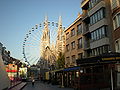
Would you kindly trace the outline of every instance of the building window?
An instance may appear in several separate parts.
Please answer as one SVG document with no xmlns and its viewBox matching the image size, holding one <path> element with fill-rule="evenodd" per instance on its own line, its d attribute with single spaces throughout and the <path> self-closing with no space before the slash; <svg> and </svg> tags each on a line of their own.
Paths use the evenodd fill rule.
<svg viewBox="0 0 120 90">
<path fill-rule="evenodd" d="M 70 47 L 69 49 L 69 45 L 70 44 L 66 45 L 66 51 L 69 51 Z"/>
<path fill-rule="evenodd" d="M 120 27 L 120 13 L 118 14 L 113 18 L 114 30 L 119 27 Z"/>
<path fill-rule="evenodd" d="M 70 57 L 66 57 L 66 65 L 70 65 Z"/>
<path fill-rule="evenodd" d="M 109 51 L 109 45 L 105 45 L 103 46 L 102 46 L 92 49 L 92 53 L 91 51 L 92 54 L 90 55 L 95 56 L 105 53 L 108 53 Z"/>
<path fill-rule="evenodd" d="M 75 29 L 72 29 L 71 32 L 71 37 L 75 35 Z"/>
<path fill-rule="evenodd" d="M 111 0 L 111 5 L 112 9 L 113 9 L 119 6 L 120 4 L 120 0 Z"/>
<path fill-rule="evenodd" d="M 98 41 L 99 37 L 99 30 L 96 30 L 96 38 Z"/>
<path fill-rule="evenodd" d="M 106 33 L 107 29 L 106 31 L 107 27 L 108 26 L 103 26 L 97 29 L 92 32 L 91 33 L 91 41 L 93 41 L 98 40 L 107 36 L 107 31 Z"/>
<path fill-rule="evenodd" d="M 78 56 L 79 59 L 82 59 L 83 57 L 83 53 L 79 53 Z"/>
<path fill-rule="evenodd" d="M 95 41 L 96 39 L 96 31 L 93 32 L 94 38 Z"/>
<path fill-rule="evenodd" d="M 91 16 L 90 17 L 90 25 L 93 25 L 94 24 L 105 17 L 105 8 L 102 8 L 99 10 Z"/>
<path fill-rule="evenodd" d="M 75 49 L 75 42 L 74 40 L 71 44 L 72 49 Z"/>
<path fill-rule="evenodd" d="M 91 40 L 94 40 L 94 37 L 92 32 L 91 35 Z"/>
<path fill-rule="evenodd" d="M 77 34 L 81 34 L 82 32 L 82 25 L 80 23 L 77 27 Z"/>
<path fill-rule="evenodd" d="M 69 32 L 67 32 L 66 35 L 66 40 L 69 39 Z"/>
<path fill-rule="evenodd" d="M 101 1 L 102 0 L 90 0 L 89 3 L 89 9 L 90 9 L 95 6 L 95 5 Z"/>
<path fill-rule="evenodd" d="M 75 55 L 73 55 L 72 58 L 72 62 L 75 63 L 76 62 Z"/>
<path fill-rule="evenodd" d="M 116 52 L 120 52 L 120 39 L 116 41 L 115 44 L 115 48 Z"/>
<path fill-rule="evenodd" d="M 78 49 L 82 48 L 82 38 L 79 38 L 78 41 Z"/>
<path fill-rule="evenodd" d="M 106 45 L 102 48 L 104 48 L 103 52 L 106 53 L 110 52 L 109 51 L 109 47 L 110 46 Z"/>
</svg>

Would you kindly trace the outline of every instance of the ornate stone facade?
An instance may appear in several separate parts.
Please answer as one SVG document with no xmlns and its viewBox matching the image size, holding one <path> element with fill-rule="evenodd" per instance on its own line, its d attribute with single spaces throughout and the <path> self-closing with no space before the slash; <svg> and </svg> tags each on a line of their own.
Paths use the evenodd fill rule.
<svg viewBox="0 0 120 90">
<path fill-rule="evenodd" d="M 65 39 L 65 36 L 63 30 L 64 32 L 64 30 L 62 26 L 62 17 L 60 15 L 58 25 L 58 32 L 57 36 L 56 45 L 57 56 L 58 56 L 60 52 L 64 53 Z"/>
<path fill-rule="evenodd" d="M 42 69 L 51 69 L 51 66 L 55 66 L 56 64 L 57 58 L 60 52 L 64 53 L 64 46 L 65 42 L 64 35 L 63 30 L 64 32 L 62 25 L 62 20 L 61 15 L 59 18 L 58 25 L 57 38 L 54 38 L 55 41 L 56 39 L 56 44 L 52 43 L 50 43 L 50 38 L 51 40 L 49 27 L 47 15 L 45 18 L 44 24 L 44 28 L 42 32 L 41 43 L 41 49 L 40 53 L 41 51 L 41 56 L 40 61 L 38 61 L 37 65 L 40 65 Z"/>
</svg>

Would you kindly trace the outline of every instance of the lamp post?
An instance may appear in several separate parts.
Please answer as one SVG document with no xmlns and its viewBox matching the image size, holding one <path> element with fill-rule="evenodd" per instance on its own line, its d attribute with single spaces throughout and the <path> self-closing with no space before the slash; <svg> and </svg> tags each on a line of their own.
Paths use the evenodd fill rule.
<svg viewBox="0 0 120 90">
<path fill-rule="evenodd" d="M 61 87 L 63 88 L 64 86 L 64 81 L 63 80 L 64 78 L 62 73 L 62 83 Z"/>
<path fill-rule="evenodd" d="M 111 90 L 114 90 L 113 81 L 113 77 L 112 70 L 112 66 L 111 69 Z"/>
</svg>

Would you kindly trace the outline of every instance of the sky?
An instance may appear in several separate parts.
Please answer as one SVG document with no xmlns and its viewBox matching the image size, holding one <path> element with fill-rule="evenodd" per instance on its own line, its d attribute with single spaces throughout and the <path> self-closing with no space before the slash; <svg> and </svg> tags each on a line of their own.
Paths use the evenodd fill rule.
<svg viewBox="0 0 120 90">
<path fill-rule="evenodd" d="M 58 21 L 58 17 L 61 16 L 62 16 L 62 23 L 66 28 L 76 19 L 79 12 L 81 13 L 81 11 L 80 4 L 81 0 L 0 0 L 0 41 L 6 48 L 7 51 L 8 49 L 11 53 L 12 58 L 13 57 L 21 60 L 23 58 L 22 51 L 22 47 L 25 35 L 29 30 L 31 28 L 36 24 L 41 22 L 45 19 L 44 18 L 46 14 L 48 16 L 48 20 L 51 20 Z"/>
</svg>

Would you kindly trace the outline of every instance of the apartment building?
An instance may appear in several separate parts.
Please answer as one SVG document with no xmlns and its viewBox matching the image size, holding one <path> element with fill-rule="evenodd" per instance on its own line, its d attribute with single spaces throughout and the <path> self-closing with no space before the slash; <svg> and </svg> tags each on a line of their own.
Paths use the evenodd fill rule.
<svg viewBox="0 0 120 90">
<path fill-rule="evenodd" d="M 66 27 L 65 34 L 65 46 L 66 44 L 65 48 L 66 46 L 65 55 L 65 66 L 67 67 L 76 66 L 76 59 L 81 58 L 82 58 L 84 53 L 83 46 L 83 34 L 82 36 L 83 31 L 82 26 L 82 21 L 81 23 L 82 19 L 80 14 L 79 14 L 76 20 L 67 28 Z"/>
<path fill-rule="evenodd" d="M 81 7 L 83 12 L 82 16 L 83 26 L 84 27 L 83 32 L 84 36 L 85 40 L 84 38 L 84 43 L 85 57 L 96 56 L 97 56 L 104 53 L 112 52 L 114 51 L 113 48 L 113 44 L 112 44 L 113 42 L 112 37 L 113 39 L 112 33 L 113 27 L 112 22 L 112 18 L 111 9 L 110 0 L 83 0 L 81 3 Z"/>
<path fill-rule="evenodd" d="M 120 29 L 120 0 L 84 0 L 81 2 L 82 14 L 83 15 L 79 15 L 75 21 L 65 30 L 65 63 L 66 69 L 62 70 L 67 72 L 64 72 L 64 85 L 67 86 L 72 86 L 71 82 L 72 83 L 74 83 L 73 86 L 75 89 L 86 90 L 99 90 L 97 89 L 105 90 L 109 90 L 114 88 L 118 88 L 120 85 L 120 81 L 119 76 L 120 78 L 119 69 L 119 64 L 117 64 L 120 59 L 120 54 L 118 53 L 112 53 L 116 51 L 116 52 L 120 52 L 120 33 L 119 35 Z M 72 76 L 74 76 L 74 81 L 70 81 Z M 113 83 L 109 83 L 112 81 L 113 79 Z M 90 78 L 92 77 L 97 77 L 95 78 Z M 112 80 L 111 78 L 110 76 L 112 76 Z"/>
<path fill-rule="evenodd" d="M 114 41 L 115 51 L 120 53 L 120 0 L 111 0 L 111 4 L 112 16 L 114 29 L 113 30 L 113 39 Z"/>
</svg>

